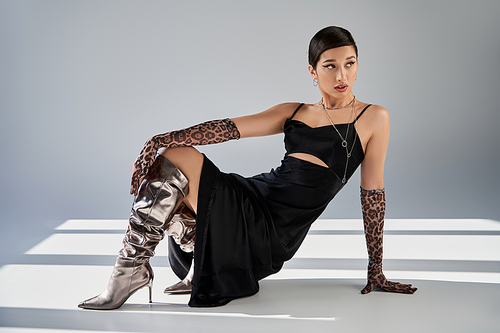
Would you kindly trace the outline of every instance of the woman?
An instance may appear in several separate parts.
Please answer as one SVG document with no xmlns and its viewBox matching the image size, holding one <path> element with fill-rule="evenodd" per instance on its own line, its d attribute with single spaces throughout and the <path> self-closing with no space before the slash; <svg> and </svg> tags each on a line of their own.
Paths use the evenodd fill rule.
<svg viewBox="0 0 500 333">
<path fill-rule="evenodd" d="M 184 280 L 169 288 L 165 292 L 191 292 L 190 306 L 214 306 L 223 305 L 234 299 L 255 294 L 258 290 L 258 280 L 279 271 L 284 263 L 295 254 L 312 224 L 361 164 L 361 200 L 369 260 L 367 285 L 361 293 L 368 293 L 374 288 L 412 294 L 416 289 L 409 285 L 387 281 L 382 272 L 382 236 L 385 207 L 383 176 L 385 156 L 389 138 L 389 117 L 385 108 L 360 102 L 354 97 L 352 89 L 357 73 L 357 47 L 350 33 L 341 27 L 328 27 L 318 31 L 309 44 L 309 72 L 321 95 L 321 101 L 313 104 L 284 103 L 254 115 L 206 122 L 186 129 L 155 136 L 148 140 L 133 166 L 131 193 L 136 195 L 127 231 L 107 288 L 102 294 L 81 303 L 79 307 L 93 309 L 113 309 L 119 307 L 136 291 L 148 285 L 151 297 L 153 274 L 149 261 L 155 247 L 165 234 L 171 236 L 169 259 L 174 272 Z M 220 172 L 212 162 L 191 146 L 216 143 L 240 138 L 270 135 L 284 132 L 286 153 L 281 165 L 275 170 L 249 178 Z"/>
</svg>

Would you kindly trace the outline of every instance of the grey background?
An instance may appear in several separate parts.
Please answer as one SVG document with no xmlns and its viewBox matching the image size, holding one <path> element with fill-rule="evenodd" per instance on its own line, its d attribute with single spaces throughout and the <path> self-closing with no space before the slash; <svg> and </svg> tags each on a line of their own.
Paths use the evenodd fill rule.
<svg viewBox="0 0 500 333">
<path fill-rule="evenodd" d="M 177 1 L 0 1 L 0 145 L 1 167 L 0 179 L 1 235 L 3 245 L 27 246 L 26 234 L 43 235 L 69 218 L 127 218 L 132 198 L 128 195 L 131 163 L 147 139 L 155 134 L 177 129 L 207 120 L 251 114 L 285 101 L 317 102 L 320 96 L 307 71 L 307 45 L 315 32 L 327 25 L 340 25 L 352 31 L 360 49 L 358 79 L 353 90 L 359 100 L 384 106 L 390 111 L 392 128 L 385 175 L 389 218 L 500 218 L 498 165 L 500 161 L 498 144 L 500 119 L 498 108 L 500 65 L 499 24 L 500 1 Z M 242 140 L 201 148 L 222 170 L 250 176 L 277 166 L 284 153 L 282 135 Z M 323 218 L 360 218 L 359 177 L 357 173 L 323 214 Z"/>
</svg>

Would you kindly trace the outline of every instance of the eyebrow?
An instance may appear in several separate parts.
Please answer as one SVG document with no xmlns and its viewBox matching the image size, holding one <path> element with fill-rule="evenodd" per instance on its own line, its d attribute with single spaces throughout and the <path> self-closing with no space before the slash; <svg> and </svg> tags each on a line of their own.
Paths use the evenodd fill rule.
<svg viewBox="0 0 500 333">
<path fill-rule="evenodd" d="M 323 62 L 323 63 L 330 62 L 336 62 L 336 60 L 334 59 L 328 59 L 324 61 Z M 353 56 L 347 57 L 345 60 L 355 59 L 356 58 L 353 54 Z"/>
</svg>

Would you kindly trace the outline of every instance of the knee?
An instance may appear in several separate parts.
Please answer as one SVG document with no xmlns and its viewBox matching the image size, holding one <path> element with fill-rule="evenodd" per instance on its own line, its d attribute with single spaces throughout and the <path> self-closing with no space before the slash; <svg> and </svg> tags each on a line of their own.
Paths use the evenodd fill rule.
<svg viewBox="0 0 500 333">
<path fill-rule="evenodd" d="M 184 173 L 187 175 L 191 175 L 191 172 L 199 168 L 201 169 L 201 165 L 203 164 L 203 155 L 196 149 L 192 147 L 177 147 L 165 149 L 159 153 L 166 158 L 180 169 Z"/>
<path fill-rule="evenodd" d="M 175 161 L 184 160 L 189 160 L 199 158 L 201 157 L 201 153 L 196 149 L 194 147 L 188 146 L 181 146 L 183 147 L 179 147 L 164 149 L 158 153 L 160 154 L 171 161 L 171 162 L 175 164 L 174 160 Z"/>
<path fill-rule="evenodd" d="M 201 171 L 204 159 L 202 154 L 199 151 L 192 147 L 178 147 L 174 148 L 169 148 L 162 151 L 160 153 L 177 167 L 181 170 L 191 183 L 192 182 L 199 178 Z"/>
</svg>

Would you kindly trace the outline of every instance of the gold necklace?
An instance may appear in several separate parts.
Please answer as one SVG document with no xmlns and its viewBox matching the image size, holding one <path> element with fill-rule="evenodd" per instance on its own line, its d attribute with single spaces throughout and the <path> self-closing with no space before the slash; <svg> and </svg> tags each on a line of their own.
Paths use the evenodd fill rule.
<svg viewBox="0 0 500 333">
<path fill-rule="evenodd" d="M 346 177 L 349 159 L 350 158 L 355 145 L 357 135 L 354 136 L 354 140 L 350 151 L 349 152 L 347 140 L 350 125 L 350 121 L 347 125 L 347 128 L 345 138 L 343 137 L 342 136 L 332 121 L 326 110 L 326 107 L 320 102 L 321 105 L 325 113 L 331 124 L 335 130 L 338 134 L 342 141 L 342 145 L 346 150 L 346 163 L 344 173 L 342 180 L 342 184 L 345 184 L 347 182 Z M 351 120 L 352 119 L 352 115 L 354 112 L 354 98 L 349 105 L 352 104 Z"/>
<path fill-rule="evenodd" d="M 323 101 L 323 97 L 319 102 L 319 104 L 324 108 L 322 109 L 331 110 L 335 110 L 345 108 L 352 105 L 353 104 L 355 100 L 355 96 L 353 94 L 353 98 L 347 105 L 339 107 L 335 107 L 331 108 L 324 106 Z"/>
</svg>

